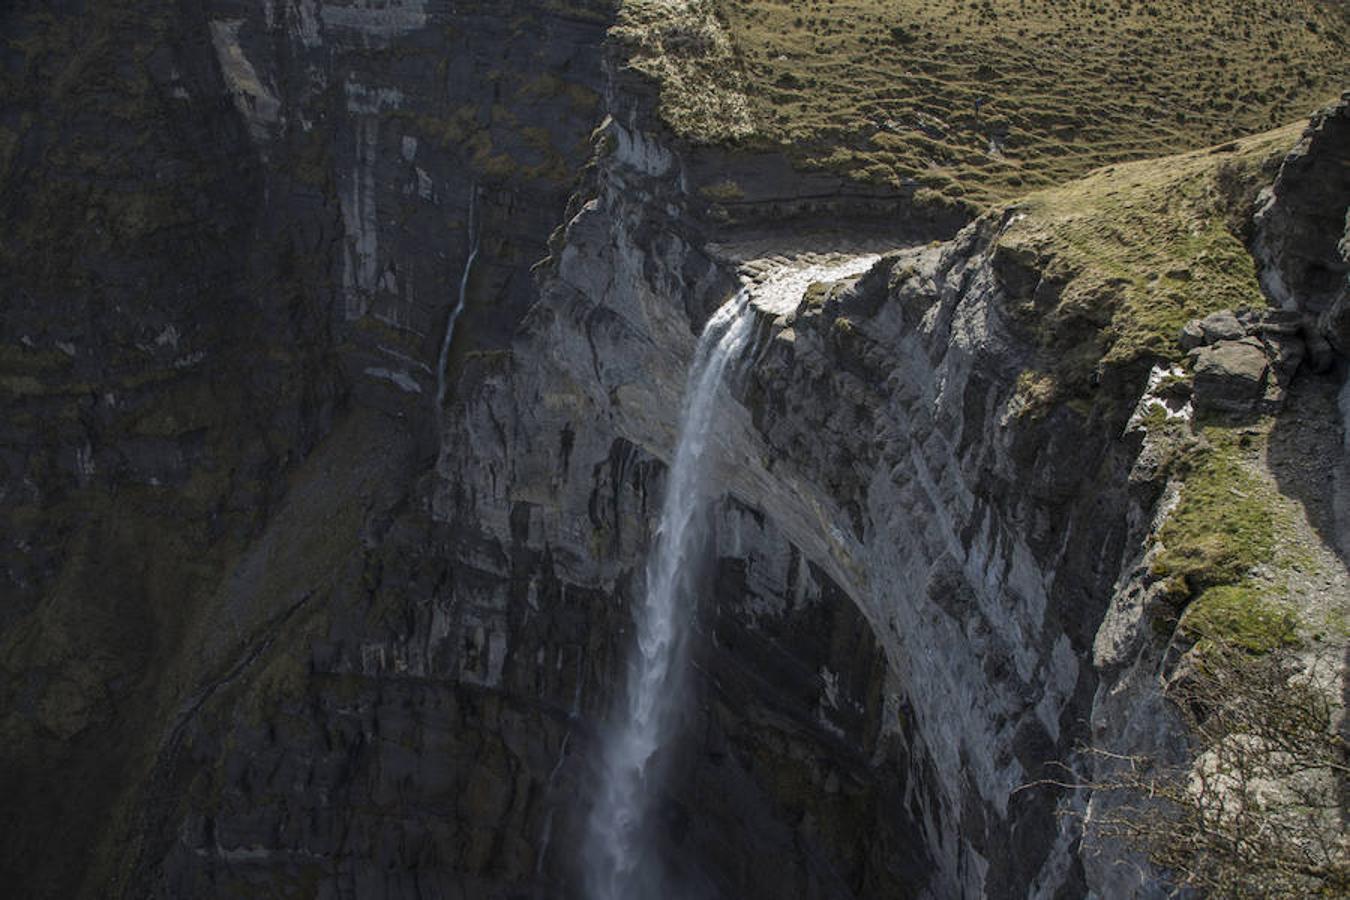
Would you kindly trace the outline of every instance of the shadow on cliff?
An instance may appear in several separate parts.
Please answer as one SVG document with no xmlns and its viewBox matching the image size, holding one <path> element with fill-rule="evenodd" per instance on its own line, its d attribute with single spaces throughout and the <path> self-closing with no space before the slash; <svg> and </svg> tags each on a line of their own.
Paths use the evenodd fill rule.
<svg viewBox="0 0 1350 900">
<path fill-rule="evenodd" d="M 1350 372 L 1350 365 L 1343 361 L 1331 372 L 1323 375 L 1302 371 L 1292 384 L 1288 400 L 1278 416 L 1270 437 L 1268 463 L 1281 492 L 1302 504 L 1309 522 L 1322 540 L 1346 565 L 1350 567 L 1350 454 L 1346 453 L 1345 427 L 1338 404 L 1339 395 Z"/>
</svg>

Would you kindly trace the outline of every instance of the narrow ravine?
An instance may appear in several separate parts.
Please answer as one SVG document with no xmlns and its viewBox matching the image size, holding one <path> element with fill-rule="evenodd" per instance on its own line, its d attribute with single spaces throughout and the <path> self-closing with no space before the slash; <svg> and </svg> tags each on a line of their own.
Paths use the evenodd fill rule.
<svg viewBox="0 0 1350 900">
<path fill-rule="evenodd" d="M 599 795 L 590 819 L 585 861 L 590 899 L 597 900 L 671 895 L 674 888 L 666 880 L 649 819 L 654 799 L 662 790 L 659 751 L 669 743 L 678 712 L 686 702 L 685 653 L 689 626 L 693 616 L 692 575 L 698 564 L 694 556 L 705 535 L 706 472 L 724 375 L 730 363 L 740 356 L 752 332 L 748 290 L 742 290 L 709 320 L 700 338 L 689 370 L 674 456 L 669 472 L 656 540 L 648 560 L 645 601 L 636 612 L 637 641 L 630 660 L 627 695 L 606 738 Z"/>
</svg>

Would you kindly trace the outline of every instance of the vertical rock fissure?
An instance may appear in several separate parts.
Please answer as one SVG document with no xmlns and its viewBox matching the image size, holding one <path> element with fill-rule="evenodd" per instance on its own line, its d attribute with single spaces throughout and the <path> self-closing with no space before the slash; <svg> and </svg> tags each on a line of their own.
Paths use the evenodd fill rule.
<svg viewBox="0 0 1350 900">
<path fill-rule="evenodd" d="M 461 276 L 456 304 L 448 317 L 439 353 L 437 367 L 437 388 L 435 404 L 435 412 L 438 423 L 443 415 L 443 409 L 448 383 L 448 375 L 447 370 L 450 350 L 457 321 L 465 307 L 468 283 L 480 246 L 480 233 L 477 218 L 477 186 L 472 186 L 470 191 L 467 228 L 468 232 L 469 250 Z"/>
<path fill-rule="evenodd" d="M 684 661 L 687 631 L 692 617 L 692 573 L 707 524 L 704 509 L 709 452 L 719 405 L 719 391 L 727 366 L 741 354 L 752 330 L 748 290 L 743 290 L 712 317 L 701 334 L 689 369 L 674 456 L 671 463 L 655 543 L 648 558 L 645 601 L 636 611 L 637 640 L 630 661 L 626 700 L 606 737 L 598 799 L 591 815 L 586 844 L 585 865 L 590 897 L 597 900 L 670 895 L 649 817 L 654 800 L 661 788 L 658 754 L 669 742 L 685 694 Z"/>
</svg>

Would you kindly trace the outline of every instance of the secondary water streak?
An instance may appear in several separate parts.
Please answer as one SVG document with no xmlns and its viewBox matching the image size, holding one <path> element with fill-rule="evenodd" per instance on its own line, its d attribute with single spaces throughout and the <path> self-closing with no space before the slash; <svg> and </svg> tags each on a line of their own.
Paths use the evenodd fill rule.
<svg viewBox="0 0 1350 900">
<path fill-rule="evenodd" d="M 695 552 L 703 541 L 707 518 L 703 515 L 708 454 L 719 405 L 719 392 L 728 364 L 740 355 L 752 331 L 753 316 L 748 314 L 749 294 L 745 289 L 710 318 L 698 342 L 688 375 L 675 453 L 671 464 L 655 542 L 648 560 L 645 602 L 636 612 L 637 644 L 631 661 L 626 703 L 605 744 L 603 781 L 590 823 L 586 860 L 590 894 L 594 900 L 618 900 L 666 893 L 647 821 L 652 803 L 661 786 L 655 756 L 670 738 L 677 712 L 684 706 L 683 652 L 693 611 L 690 578 Z"/>
<path fill-rule="evenodd" d="M 449 353 L 457 321 L 465 307 L 469 278 L 478 253 L 480 244 L 477 217 L 477 187 L 471 188 L 468 212 L 468 225 L 469 251 L 462 273 L 458 294 L 457 303 L 450 313 L 444 333 L 437 364 L 437 389 L 435 403 L 435 411 L 438 421 L 442 415 L 448 381 L 447 370 Z"/>
<path fill-rule="evenodd" d="M 552 837 L 554 816 L 556 811 L 556 807 L 550 806 L 545 816 L 540 841 L 540 846 L 536 861 L 535 874 L 537 879 L 542 875 Z M 568 730 L 565 734 L 561 743 L 558 756 L 545 784 L 545 796 L 552 796 L 559 775 L 567 758 L 567 752 L 572 732 Z"/>
</svg>

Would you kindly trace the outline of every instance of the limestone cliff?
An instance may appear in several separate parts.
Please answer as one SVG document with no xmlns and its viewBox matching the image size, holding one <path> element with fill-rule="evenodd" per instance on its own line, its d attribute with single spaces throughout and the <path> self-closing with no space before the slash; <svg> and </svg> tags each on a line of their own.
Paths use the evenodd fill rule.
<svg viewBox="0 0 1350 900">
<path fill-rule="evenodd" d="M 1131 258 L 1104 277 L 1081 259 L 1080 198 L 1047 197 L 980 216 L 925 201 L 912 186 L 864 186 L 827 171 L 797 172 L 779 151 L 690 143 L 662 121 L 657 83 L 627 65 L 631 46 L 605 39 L 616 12 L 608 3 L 198 2 L 16 7 L 0 16 L 7 29 L 0 213 L 17 226 L 1 245 L 2 328 L 0 788 L 7 797 L 0 875 L 30 896 L 577 896 L 577 846 L 594 787 L 600 728 L 619 689 L 691 350 L 704 320 L 743 283 L 750 283 L 757 339 L 731 386 L 738 402 L 721 427 L 689 705 L 657 815 L 689 884 L 722 897 L 1075 896 L 1150 890 L 1083 852 L 1071 812 L 1090 809 L 1085 793 L 1031 785 L 1085 742 L 1180 752 L 1159 691 L 1181 603 L 1150 564 L 1185 475 L 1162 459 L 1178 439 L 1145 421 L 1162 374 L 1176 365 L 1202 407 L 1209 382 L 1276 422 L 1267 473 L 1297 509 L 1326 581 L 1294 584 L 1295 601 L 1344 592 L 1347 515 L 1344 256 L 1324 224 L 1345 221 L 1346 185 L 1317 173 L 1344 173 L 1346 104 L 1322 116 L 1283 166 L 1298 131 L 1245 143 L 1203 207 L 1228 236 L 1167 259 L 1147 289 L 1173 306 L 1166 319 L 1132 331 Z M 1246 341 L 1255 376 L 1184 357 L 1179 325 L 1225 307 L 1235 257 L 1292 313 L 1192 326 L 1199 351 Z M 470 197 L 481 212 L 481 245 L 449 356 L 449 401 L 434 409 L 440 346 L 470 250 Z M 1207 180 L 1225 157 L 1201 153 L 1176 163 L 1178 196 Z M 1329 493 L 1288 461 L 1309 448 L 1333 461 Z M 1108 187 L 1153 201 L 1133 169 Z"/>
</svg>

